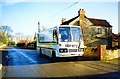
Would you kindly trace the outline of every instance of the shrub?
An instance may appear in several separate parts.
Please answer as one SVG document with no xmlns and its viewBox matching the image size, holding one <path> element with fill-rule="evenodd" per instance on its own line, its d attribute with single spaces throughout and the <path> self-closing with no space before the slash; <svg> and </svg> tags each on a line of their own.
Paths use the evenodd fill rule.
<svg viewBox="0 0 120 79">
<path fill-rule="evenodd" d="M 17 43 L 16 46 L 19 47 L 24 47 L 25 45 L 25 43 Z"/>
<path fill-rule="evenodd" d="M 8 42 L 7 45 L 10 46 L 15 46 L 17 44 L 14 42 Z"/>
</svg>

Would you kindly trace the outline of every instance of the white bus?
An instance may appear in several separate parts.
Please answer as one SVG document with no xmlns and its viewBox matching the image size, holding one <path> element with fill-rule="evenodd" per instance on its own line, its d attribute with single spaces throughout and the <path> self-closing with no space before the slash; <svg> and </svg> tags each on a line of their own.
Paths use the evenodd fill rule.
<svg viewBox="0 0 120 79">
<path fill-rule="evenodd" d="M 83 40 L 82 33 L 80 26 L 63 25 L 61 25 L 59 26 L 55 27 L 54 27 L 41 32 L 37 34 L 37 50 L 38 50 L 40 55 L 42 55 L 43 54 L 48 56 L 52 58 L 59 57 L 70 57 L 79 56 L 83 56 L 84 52 L 84 44 Z"/>
</svg>

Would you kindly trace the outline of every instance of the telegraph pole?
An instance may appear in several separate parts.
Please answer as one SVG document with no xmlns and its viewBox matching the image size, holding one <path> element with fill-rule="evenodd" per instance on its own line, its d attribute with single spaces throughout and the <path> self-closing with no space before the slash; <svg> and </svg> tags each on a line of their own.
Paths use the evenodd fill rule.
<svg viewBox="0 0 120 79">
<path fill-rule="evenodd" d="M 40 24 L 38 20 L 38 32 L 40 32 Z"/>
</svg>

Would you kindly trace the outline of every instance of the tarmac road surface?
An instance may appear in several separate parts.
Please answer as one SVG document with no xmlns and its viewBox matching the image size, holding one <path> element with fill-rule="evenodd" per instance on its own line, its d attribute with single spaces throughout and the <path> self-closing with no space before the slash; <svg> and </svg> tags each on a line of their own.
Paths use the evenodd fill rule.
<svg viewBox="0 0 120 79">
<path fill-rule="evenodd" d="M 61 79 L 65 78 L 64 79 L 68 78 L 73 79 L 120 79 L 119 73 L 120 75 L 120 71 L 119 67 L 120 67 L 119 63 L 113 63 L 97 61 L 77 60 L 79 61 L 66 61 L 52 62 L 46 57 L 39 57 L 38 52 L 35 50 L 29 50 L 21 49 L 13 47 L 9 47 L 7 51 L 8 51 L 7 55 L 6 56 L 8 55 L 8 64 L 4 64 L 4 66 L 2 68 L 2 74 L 3 78 L 12 79 L 34 79 L 45 78 L 43 79 L 49 78 L 53 79 L 54 78 Z"/>
</svg>

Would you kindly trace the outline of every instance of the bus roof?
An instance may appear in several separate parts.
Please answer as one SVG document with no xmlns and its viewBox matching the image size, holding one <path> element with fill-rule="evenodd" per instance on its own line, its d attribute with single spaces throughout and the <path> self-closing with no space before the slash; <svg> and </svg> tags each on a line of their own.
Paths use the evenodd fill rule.
<svg viewBox="0 0 120 79">
<path fill-rule="evenodd" d="M 82 28 L 80 26 L 72 25 L 57 25 L 59 26 L 52 27 L 47 29 L 43 31 L 40 32 L 43 32 L 54 28 L 65 27 L 75 27 Z"/>
<path fill-rule="evenodd" d="M 80 26 L 72 25 L 61 25 L 57 27 L 77 27 L 82 28 Z"/>
</svg>

